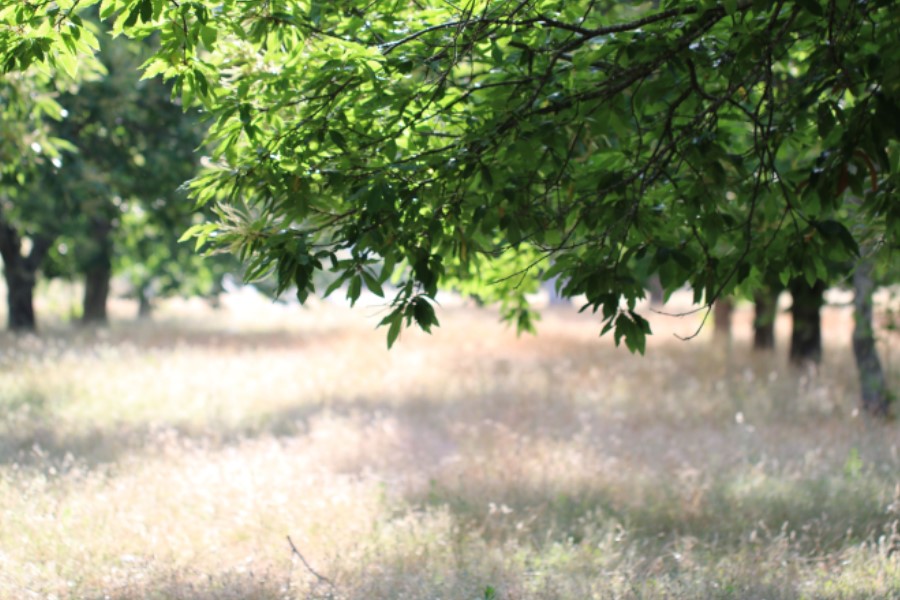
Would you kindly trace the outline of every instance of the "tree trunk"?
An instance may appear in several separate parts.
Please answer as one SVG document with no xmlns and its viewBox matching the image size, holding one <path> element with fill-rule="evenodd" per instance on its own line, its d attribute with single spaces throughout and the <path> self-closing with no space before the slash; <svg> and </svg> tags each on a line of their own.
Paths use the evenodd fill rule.
<svg viewBox="0 0 900 600">
<path fill-rule="evenodd" d="M 33 238 L 31 248 L 27 255 L 22 255 L 22 238 L 16 229 L 4 221 L 0 215 L 0 252 L 4 265 L 4 276 L 7 287 L 8 313 L 8 328 L 12 331 L 36 331 L 36 320 L 33 303 L 33 295 L 39 267 L 52 245 L 52 238 L 38 235 Z"/>
<path fill-rule="evenodd" d="M 780 289 L 771 287 L 767 287 L 756 292 L 754 296 L 755 313 L 753 325 L 754 329 L 754 336 L 753 347 L 757 350 L 770 350 L 775 348 L 775 324 L 777 317 L 777 303 Z"/>
<path fill-rule="evenodd" d="M 111 273 L 111 267 L 108 262 L 104 264 L 96 265 L 87 270 L 85 274 L 85 288 L 84 292 L 82 320 L 83 324 L 104 325 L 108 323 L 107 302 L 109 294 Z"/>
<path fill-rule="evenodd" d="M 874 285 L 872 277 L 873 265 L 870 258 L 864 257 L 859 260 L 853 275 L 854 294 L 854 312 L 855 324 L 853 334 L 853 350 L 856 361 L 861 391 L 861 400 L 863 410 L 873 416 L 886 417 L 889 409 L 890 398 L 883 370 L 876 347 L 873 322 L 873 295 Z"/>
<path fill-rule="evenodd" d="M 108 324 L 107 305 L 110 288 L 110 281 L 112 274 L 112 245 L 110 237 L 111 225 L 106 219 L 93 219 L 91 229 L 94 239 L 95 247 L 85 272 L 85 286 L 83 304 L 82 324 L 103 325 Z"/>
<path fill-rule="evenodd" d="M 153 310 L 151 299 L 147 291 L 147 286 L 140 286 L 137 291 L 138 303 L 139 301 L 137 319 L 151 319 Z"/>
<path fill-rule="evenodd" d="M 713 310 L 714 326 L 714 339 L 726 341 L 731 340 L 731 320 L 734 306 L 733 299 L 729 297 L 722 297 L 715 301 Z"/>
<path fill-rule="evenodd" d="M 792 304 L 791 311 L 793 319 L 790 353 L 790 361 L 796 365 L 802 365 L 808 363 L 820 364 L 822 356 L 822 343 L 820 309 L 824 302 L 825 283 L 819 279 L 811 288 L 804 278 L 794 278 L 788 286 L 792 297 Z"/>
<path fill-rule="evenodd" d="M 7 289 L 8 311 L 8 329 L 12 331 L 36 331 L 36 319 L 33 304 L 33 293 L 35 285 L 35 278 L 22 269 L 5 267 L 4 273 Z"/>
</svg>

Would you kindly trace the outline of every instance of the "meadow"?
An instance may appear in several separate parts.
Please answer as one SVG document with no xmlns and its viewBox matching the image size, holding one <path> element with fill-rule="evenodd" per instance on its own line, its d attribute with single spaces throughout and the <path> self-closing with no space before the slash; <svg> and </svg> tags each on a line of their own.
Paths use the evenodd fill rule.
<svg viewBox="0 0 900 600">
<path fill-rule="evenodd" d="M 785 364 L 787 322 L 782 317 L 778 352 L 761 356 L 748 349 L 749 313 L 741 309 L 731 345 L 716 344 L 707 330 L 688 343 L 672 337 L 693 332 L 697 318 L 656 317 L 646 357 L 634 357 L 599 335 L 599 321 L 567 309 L 546 312 L 536 336 L 515 337 L 491 312 L 459 306 L 438 312 L 443 326 L 430 336 L 409 330 L 389 352 L 374 308 L 353 311 L 324 305 L 306 309 L 260 302 L 229 305 L 217 312 L 193 304 L 161 312 L 153 325 L 118 320 L 107 330 L 86 331 L 51 322 L 40 336 L 0 336 L 0 598 L 171 599 L 351 599 L 816 598 L 900 598 L 900 428 L 896 422 L 873 423 L 858 414 L 847 309 L 828 308 L 825 362 L 819 370 L 794 371 Z M 898 339 L 885 333 L 882 349 L 895 390 L 900 382 Z"/>
</svg>

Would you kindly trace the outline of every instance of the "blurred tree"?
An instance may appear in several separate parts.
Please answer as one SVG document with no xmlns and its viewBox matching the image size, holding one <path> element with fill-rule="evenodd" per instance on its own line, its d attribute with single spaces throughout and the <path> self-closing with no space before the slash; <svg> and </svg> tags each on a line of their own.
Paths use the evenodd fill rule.
<svg viewBox="0 0 900 600">
<path fill-rule="evenodd" d="M 50 125 L 66 115 L 56 99 L 60 92 L 99 75 L 103 70 L 93 55 L 98 47 L 93 28 L 82 20 L 70 2 L 64 14 L 59 6 L 42 5 L 40 23 L 18 18 L 34 8 L 26 3 L 13 3 L 0 1 L 0 65 L 5 74 L 0 81 L 0 256 L 3 260 L 8 299 L 8 327 L 12 330 L 35 330 L 36 324 L 33 302 L 33 292 L 39 269 L 58 236 L 65 230 L 72 207 L 66 190 L 53 181 L 53 175 L 61 163 L 62 153 L 73 149 L 71 145 L 53 135 Z M 35 184 L 39 174 L 51 183 L 40 190 Z"/>
<path fill-rule="evenodd" d="M 154 299 L 175 295 L 199 296 L 215 299 L 222 291 L 222 279 L 229 274 L 240 273 L 240 265 L 231 254 L 204 256 L 197 252 L 193 245 L 179 242 L 180 235 L 193 223 L 197 223 L 202 216 L 193 211 L 183 192 L 179 192 L 179 202 L 145 208 L 143 203 L 132 200 L 123 209 L 115 242 L 123 250 L 115 255 L 115 271 L 128 280 L 138 301 L 138 316 L 142 318 L 151 317 Z"/>
<path fill-rule="evenodd" d="M 35 330 L 36 324 L 33 302 L 33 293 L 40 267 L 58 236 L 64 231 L 67 216 L 72 214 L 72 206 L 66 190 L 60 188 L 55 178 L 64 151 L 73 150 L 70 144 L 52 135 L 49 123 L 63 118 L 65 113 L 56 100 L 58 85 L 72 84 L 73 79 L 63 78 L 54 84 L 47 73 L 29 66 L 24 71 L 7 75 L 0 82 L 0 253 L 7 290 L 8 326 L 10 330 Z M 41 177 L 49 183 L 41 190 L 35 183 Z M 88 69 L 97 67 L 89 64 Z"/>
<path fill-rule="evenodd" d="M 187 111 L 171 100 L 171 88 L 156 80 L 140 79 L 139 66 L 153 50 L 150 41 L 133 41 L 121 36 L 117 38 L 102 38 L 98 57 L 107 70 L 107 76 L 84 84 L 59 99 L 69 116 L 57 125 L 58 135 L 79 149 L 78 153 L 66 159 L 57 173 L 81 210 L 77 225 L 79 233 L 73 240 L 75 262 L 68 261 L 85 276 L 82 322 L 97 324 L 107 323 L 107 304 L 113 272 L 122 273 L 133 284 L 141 316 L 149 316 L 151 296 L 178 292 L 208 294 L 215 288 L 215 279 L 225 274 L 224 266 L 234 267 L 234 261 L 222 256 L 205 260 L 188 245 L 178 243 L 179 236 L 196 221 L 195 206 L 179 187 L 197 173 L 200 147 L 205 133 L 195 110 Z"/>
</svg>

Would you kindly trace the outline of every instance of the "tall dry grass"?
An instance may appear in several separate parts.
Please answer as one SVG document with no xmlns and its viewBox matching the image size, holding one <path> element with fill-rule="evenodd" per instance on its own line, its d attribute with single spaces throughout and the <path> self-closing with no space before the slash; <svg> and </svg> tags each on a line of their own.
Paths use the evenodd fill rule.
<svg viewBox="0 0 900 600">
<path fill-rule="evenodd" d="M 713 346 L 706 332 L 690 343 L 675 341 L 666 329 L 689 333 L 695 323 L 660 317 L 646 358 L 632 357 L 597 336 L 597 322 L 563 312 L 546 315 L 538 337 L 518 339 L 487 314 L 464 309 L 446 310 L 435 336 L 407 332 L 395 350 L 384 351 L 384 331 L 372 331 L 372 320 L 325 306 L 310 311 L 257 304 L 218 316 L 196 309 L 168 316 L 159 327 L 120 324 L 101 332 L 51 330 L 40 337 L 1 337 L 0 345 L 0 598 L 355 598 L 561 598 L 900 598 L 900 432 L 896 423 L 870 423 L 855 413 L 855 374 L 846 338 L 847 314 L 831 311 L 826 362 L 817 372 L 795 372 L 786 367 L 782 349 L 774 356 L 756 356 L 746 348 L 747 316 L 742 312 L 732 347 Z M 889 357 L 891 378 L 898 384 L 896 355 Z"/>
</svg>

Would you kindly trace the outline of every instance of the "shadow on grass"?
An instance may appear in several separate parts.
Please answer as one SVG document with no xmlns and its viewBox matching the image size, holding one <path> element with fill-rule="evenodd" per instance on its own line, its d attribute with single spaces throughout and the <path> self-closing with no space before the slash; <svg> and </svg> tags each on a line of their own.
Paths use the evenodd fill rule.
<svg viewBox="0 0 900 600">
<path fill-rule="evenodd" d="M 244 331 L 233 331 L 185 327 L 176 327 L 171 324 L 161 323 L 150 325 L 130 325 L 123 327 L 99 328 L 86 327 L 43 331 L 38 334 L 16 334 L 0 330 L 0 348 L 4 349 L 0 357 L 11 363 L 23 358 L 38 356 L 53 356 L 65 351 L 77 351 L 88 355 L 100 348 L 119 347 L 139 350 L 164 350 L 186 347 L 227 351 L 236 351 L 262 348 L 274 350 L 299 348 L 329 340 L 338 340 L 352 332 L 342 328 L 321 329 L 309 332 L 276 330 Z"/>
<path fill-rule="evenodd" d="M 340 435 L 345 428 L 356 436 L 340 441 L 338 454 L 329 457 L 329 464 L 338 471 L 346 473 L 360 472 L 371 467 L 381 457 L 366 445 L 371 442 L 387 445 L 392 455 L 420 456 L 422 452 L 434 452 L 443 455 L 450 451 L 448 423 L 441 421 L 441 412 L 429 413 L 429 403 L 397 403 L 365 397 L 331 398 L 314 403 L 294 405 L 278 411 L 260 414 L 245 422 L 229 423 L 210 421 L 196 424 L 173 421 L 159 421 L 148 423 L 120 423 L 101 427 L 55 420 L 52 410 L 46 408 L 52 401 L 41 395 L 27 394 L 13 399 L 7 398 L 6 406 L 12 408 L 0 424 L 0 464 L 41 471 L 51 474 L 62 473 L 73 467 L 88 470 L 114 464 L 124 458 L 144 455 L 151 456 L 191 448 L 215 452 L 263 439 L 275 439 L 290 443 L 300 443 L 313 451 L 324 436 Z"/>
<path fill-rule="evenodd" d="M 147 422 L 122 422 L 96 426 L 80 421 L 69 422 L 56 418 L 54 410 L 78 399 L 50 397 L 59 390 L 49 391 L 33 384 L 7 391 L 0 401 L 3 418 L 0 422 L 0 464 L 58 471 L 68 463 L 90 468 L 113 463 L 128 455 L 157 452 L 168 444 L 183 443 L 215 450 L 266 437 L 295 440 L 307 438 L 315 424 L 327 420 L 349 420 L 354 427 L 365 429 L 388 422 L 400 444 L 433 446 L 427 436 L 439 438 L 439 444 L 446 444 L 455 423 L 516 418 L 520 425 L 565 428 L 578 424 L 572 414 L 574 403 L 559 401 L 541 392 L 538 407 L 533 398 L 523 398 L 522 391 L 488 380 L 490 375 L 482 374 L 484 388 L 473 394 L 470 386 L 433 396 L 408 391 L 389 398 L 381 396 L 328 394 L 313 402 L 298 402 L 277 410 L 248 415 L 235 423 L 212 419 L 198 423 L 172 419 Z M 236 335 L 235 348 L 250 348 L 268 336 Z M 302 336 L 280 335 L 280 339 L 287 346 L 309 344 L 310 340 Z M 354 452 L 364 461 L 371 450 L 361 445 Z M 216 335 L 208 338 L 201 335 L 194 342 L 218 344 Z M 546 410 L 543 404 L 555 403 L 553 410 Z M 506 368 L 505 361 L 497 360 L 501 370 Z M 78 351 L 90 352 L 92 347 L 88 345 Z M 357 440 L 363 445 L 367 439 L 364 435 Z M 509 382 L 511 377 L 504 374 L 504 381 Z"/>
<path fill-rule="evenodd" d="M 812 594 L 788 571 L 766 571 L 760 566 L 748 565 L 738 573 L 720 569 L 659 572 L 651 574 L 626 570 L 611 578 L 608 572 L 577 567 L 534 565 L 524 569 L 486 554 L 456 559 L 449 556 L 439 564 L 414 556 L 399 556 L 346 566 L 334 581 L 323 581 L 303 572 L 303 566 L 284 567 L 280 573 L 228 572 L 202 575 L 183 571 L 136 573 L 124 581 L 113 582 L 113 589 L 82 592 L 78 597 L 93 600 L 145 600 L 151 598 L 177 598 L 181 600 L 286 600 L 295 599 L 316 600 L 385 600 L 399 598 L 457 598 L 464 599 L 495 598 L 499 600 L 562 600 L 604 598 L 635 600 L 682 598 L 704 598 L 712 600 L 793 600 L 813 597 L 823 600 L 873 600 L 887 597 L 881 589 L 854 590 L 835 584 L 830 592 L 819 588 Z"/>
<path fill-rule="evenodd" d="M 201 575 L 180 571 L 158 574 L 151 573 L 149 577 L 144 573 L 139 571 L 132 574 L 123 581 L 113 583 L 112 589 L 81 594 L 78 597 L 93 600 L 137 600 L 160 599 L 197 600 L 282 600 L 292 597 L 288 577 L 268 574 L 257 574 L 253 572 L 229 572 L 212 575 Z"/>
<path fill-rule="evenodd" d="M 743 486 L 744 472 L 728 471 L 721 473 L 701 491 L 679 489 L 677 480 L 637 480 L 632 482 L 594 485 L 587 481 L 580 489 L 567 486 L 562 490 L 549 481 L 544 485 L 528 485 L 513 481 L 498 482 L 471 472 L 467 478 L 432 481 L 429 489 L 407 494 L 406 501 L 415 508 L 447 507 L 457 522 L 500 545 L 512 539 L 541 547 L 554 543 L 589 544 L 606 543 L 612 538 L 633 543 L 657 556 L 660 552 L 676 552 L 679 541 L 688 540 L 712 551 L 746 549 L 781 543 L 792 552 L 813 558 L 864 543 L 891 553 L 900 548 L 900 510 L 890 502 L 896 479 L 871 473 L 849 477 L 841 473 L 803 478 L 773 475 L 751 489 Z"/>
<path fill-rule="evenodd" d="M 619 529 L 632 538 L 663 546 L 685 536 L 730 547 L 784 535 L 804 554 L 815 555 L 878 537 L 898 515 L 900 505 L 891 509 L 894 472 L 837 462 L 805 473 L 776 467 L 762 469 L 747 459 L 747 454 L 761 454 L 767 440 L 758 436 L 743 450 L 734 451 L 733 431 L 635 429 L 627 425 L 593 423 L 586 443 L 582 429 L 585 414 L 577 412 L 575 402 L 540 396 L 528 398 L 504 394 L 502 387 L 485 397 L 455 398 L 336 398 L 314 404 L 292 406 L 260 417 L 254 423 L 235 426 L 212 422 L 199 426 L 165 423 L 70 429 L 54 423 L 52 414 L 8 424 L 0 439 L 0 463 L 52 473 L 64 473 L 71 467 L 90 468 L 113 464 L 126 455 L 154 455 L 172 448 L 190 447 L 216 451 L 262 438 L 275 438 L 303 445 L 303 452 L 316 452 L 321 464 L 335 472 L 416 481 L 400 490 L 401 510 L 447 507 L 460 524 L 498 542 L 511 537 L 540 544 L 588 539 L 599 530 Z M 574 450 L 583 454 L 574 464 L 554 464 L 573 436 L 582 436 Z M 708 471 L 686 481 L 683 472 L 667 470 L 688 461 Z M 603 466 L 579 473 L 573 471 L 588 465 L 596 457 L 619 471 L 610 474 Z M 683 455 L 669 462 L 660 454 L 671 445 L 683 445 Z M 531 452 L 544 452 L 537 462 L 526 463 Z M 731 459 L 713 456 L 717 449 L 734 454 Z M 21 400 L 39 407 L 46 403 L 39 398 Z M 782 450 L 789 451 L 797 441 L 791 439 Z"/>
</svg>

